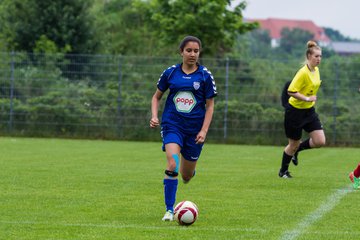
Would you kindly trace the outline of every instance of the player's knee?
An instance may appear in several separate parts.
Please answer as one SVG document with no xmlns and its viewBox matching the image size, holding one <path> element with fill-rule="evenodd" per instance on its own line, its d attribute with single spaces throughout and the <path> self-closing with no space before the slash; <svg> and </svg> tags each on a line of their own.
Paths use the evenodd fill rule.
<svg viewBox="0 0 360 240">
<path fill-rule="evenodd" d="M 195 175 L 196 171 L 194 170 L 192 174 L 190 175 L 182 174 L 181 177 L 182 175 L 182 179 L 184 183 L 188 183 Z"/>
<path fill-rule="evenodd" d="M 192 178 L 194 176 L 186 176 L 182 175 L 182 179 L 184 183 L 185 183 L 189 182 Z"/>
<path fill-rule="evenodd" d="M 326 143 L 326 139 L 324 138 L 321 138 L 317 139 L 312 139 L 312 143 L 313 142 L 315 148 L 319 148 L 325 145 Z"/>
<path fill-rule="evenodd" d="M 172 154 L 172 158 L 170 159 L 168 159 L 168 166 L 167 164 L 168 170 L 176 172 L 180 171 L 179 170 L 179 158 L 177 154 Z"/>
<path fill-rule="evenodd" d="M 168 168 L 167 166 L 168 170 L 172 171 L 177 172 L 176 170 L 177 166 L 175 162 L 169 162 L 168 164 Z"/>
</svg>

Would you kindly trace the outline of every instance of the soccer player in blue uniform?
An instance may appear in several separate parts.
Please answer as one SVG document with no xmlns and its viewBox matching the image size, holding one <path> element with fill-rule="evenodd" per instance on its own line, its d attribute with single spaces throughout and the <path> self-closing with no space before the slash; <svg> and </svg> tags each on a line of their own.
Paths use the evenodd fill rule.
<svg viewBox="0 0 360 240">
<path fill-rule="evenodd" d="M 159 104 L 164 92 L 169 89 L 169 93 L 167 98 L 162 116 L 161 127 L 161 132 L 163 144 L 163 150 L 166 153 L 167 163 L 163 182 L 166 211 L 162 221 L 172 221 L 178 183 L 177 175 L 180 173 L 184 183 L 188 183 L 195 174 L 195 170 L 196 164 L 201 152 L 213 116 L 214 108 L 214 98 L 217 94 L 214 78 L 209 70 L 198 63 L 201 47 L 201 41 L 197 38 L 193 36 L 187 36 L 181 42 L 179 48 L 182 59 L 182 63 L 170 67 L 163 72 L 160 77 L 157 84 L 157 89 L 152 98 L 151 107 L 152 116 L 150 122 L 150 127 L 154 128 L 160 125 L 158 116 Z"/>
</svg>

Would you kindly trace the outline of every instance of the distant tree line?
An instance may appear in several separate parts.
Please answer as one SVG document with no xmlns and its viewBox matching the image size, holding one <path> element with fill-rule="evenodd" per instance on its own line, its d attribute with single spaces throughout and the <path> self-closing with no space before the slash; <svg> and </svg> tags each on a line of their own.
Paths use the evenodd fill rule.
<svg viewBox="0 0 360 240">
<path fill-rule="evenodd" d="M 198 36 L 204 43 L 203 54 L 209 56 L 222 56 L 231 50 L 234 43 L 236 35 L 256 29 L 257 23 L 243 23 L 242 10 L 246 8 L 246 3 L 242 2 L 231 11 L 229 8 L 231 1 L 223 0 L 206 1 L 180 0 L 171 1 L 153 0 L 144 1 L 140 0 L 78 0 L 74 1 L 64 0 L 53 1 L 49 0 L 40 1 L 34 0 L 2 0 L 0 4 L 0 37 L 3 51 L 17 51 L 34 52 L 38 51 L 49 52 L 57 51 L 74 54 L 87 53 L 164 56 L 176 53 L 177 45 L 183 37 L 190 34 Z"/>
<path fill-rule="evenodd" d="M 258 23 L 244 22 L 243 12 L 246 8 L 246 1 L 242 1 L 236 6 L 230 7 L 232 0 L 215 0 L 211 1 L 197 0 L 174 0 L 170 1 L 156 0 L 78 0 L 74 1 L 66 0 L 53 1 L 49 0 L 40 1 L 34 0 L 1 0 L 0 5 L 0 51 L 11 51 L 35 53 L 53 53 L 57 52 L 73 54 L 100 54 L 160 56 L 175 56 L 177 52 L 177 45 L 184 36 L 192 34 L 199 37 L 203 42 L 203 57 L 223 57 L 229 55 L 243 55 L 248 53 L 244 49 L 256 54 L 259 51 L 273 55 L 270 45 L 270 38 L 265 32 L 253 31 L 259 28 Z M 303 49 L 304 44 L 313 35 L 300 29 L 284 30 L 282 34 L 283 41 L 275 53 L 282 55 L 299 53 L 299 49 Z M 327 35 L 332 39 L 338 41 L 346 41 L 351 40 L 332 28 L 325 28 Z M 252 41 L 243 43 L 243 37 L 251 34 Z"/>
</svg>

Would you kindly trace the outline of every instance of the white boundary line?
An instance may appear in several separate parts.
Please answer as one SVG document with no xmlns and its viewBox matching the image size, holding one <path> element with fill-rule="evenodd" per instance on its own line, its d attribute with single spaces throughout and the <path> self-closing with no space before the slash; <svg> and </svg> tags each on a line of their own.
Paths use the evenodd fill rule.
<svg viewBox="0 0 360 240">
<path fill-rule="evenodd" d="M 74 227 L 97 228 L 125 229 L 129 228 L 138 229 L 165 229 L 167 230 L 173 228 L 186 230 L 187 228 L 179 228 L 176 223 L 169 225 L 164 223 L 163 226 L 155 226 L 136 224 L 107 224 L 85 223 L 57 223 L 29 221 L 0 221 L 1 224 L 16 225 L 42 225 L 55 226 Z M 231 227 L 227 228 L 221 227 L 222 228 L 216 227 L 211 228 L 207 227 L 201 227 L 199 228 L 190 228 L 188 229 L 192 231 L 196 230 L 203 231 L 203 230 L 216 232 L 219 231 L 230 232 L 228 231 L 239 232 L 245 232 L 264 233 L 262 234 L 269 232 L 261 228 L 245 228 L 237 227 L 233 228 Z"/>
<path fill-rule="evenodd" d="M 307 228 L 320 219 L 328 212 L 329 212 L 339 203 L 341 199 L 349 193 L 353 191 L 353 189 L 351 188 L 348 188 L 344 189 L 339 189 L 331 195 L 313 212 L 306 216 L 305 217 L 296 227 L 291 230 L 285 232 L 280 238 L 282 240 L 293 240 L 295 239 L 305 232 Z"/>
</svg>

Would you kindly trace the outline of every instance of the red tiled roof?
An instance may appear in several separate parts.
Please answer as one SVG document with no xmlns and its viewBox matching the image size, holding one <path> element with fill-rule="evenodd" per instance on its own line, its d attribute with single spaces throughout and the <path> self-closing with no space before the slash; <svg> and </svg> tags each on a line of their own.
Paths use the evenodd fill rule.
<svg viewBox="0 0 360 240">
<path fill-rule="evenodd" d="M 314 36 L 314 40 L 319 41 L 326 42 L 330 42 L 330 40 L 326 34 L 323 28 L 319 27 L 316 25 L 310 20 L 293 20 L 285 19 L 270 18 L 266 19 L 248 19 L 246 20 L 252 22 L 256 21 L 259 22 L 261 30 L 262 29 L 269 30 L 269 34 L 271 38 L 276 39 L 280 39 L 281 37 L 281 32 L 283 28 L 293 29 L 296 28 L 302 29 L 306 31 L 311 32 Z"/>
</svg>

